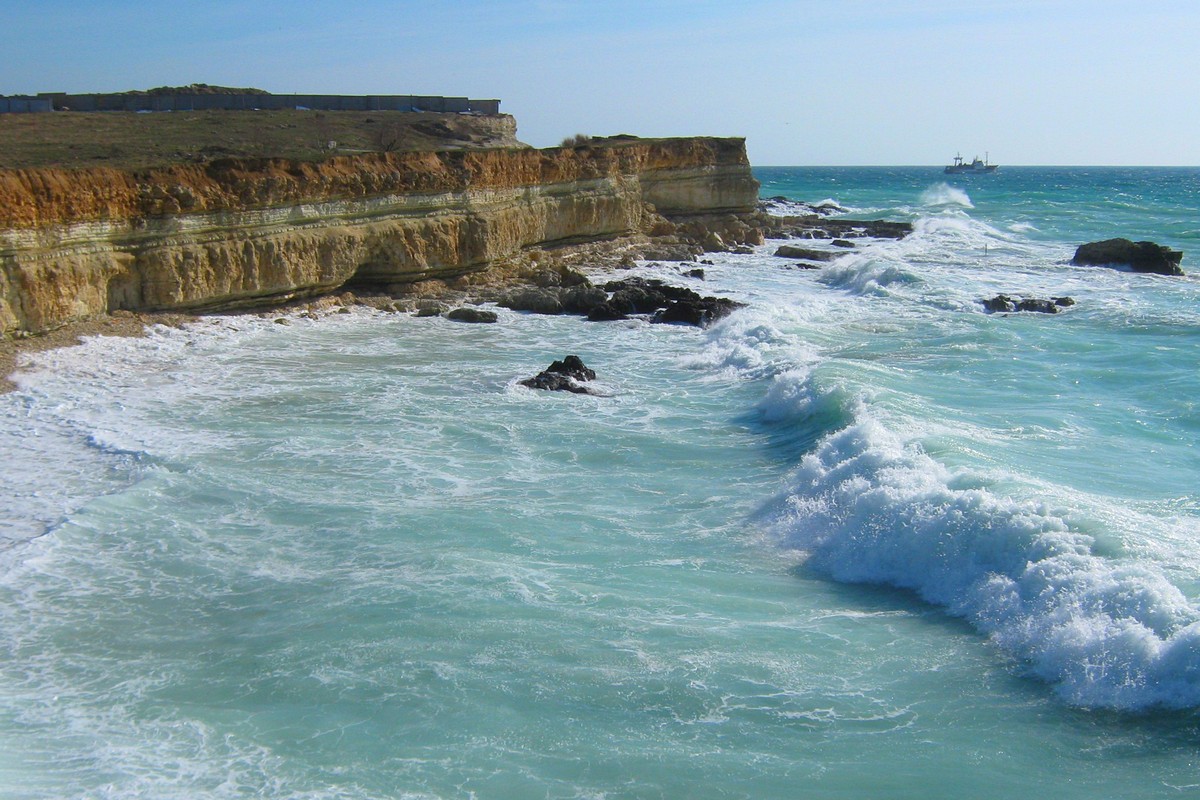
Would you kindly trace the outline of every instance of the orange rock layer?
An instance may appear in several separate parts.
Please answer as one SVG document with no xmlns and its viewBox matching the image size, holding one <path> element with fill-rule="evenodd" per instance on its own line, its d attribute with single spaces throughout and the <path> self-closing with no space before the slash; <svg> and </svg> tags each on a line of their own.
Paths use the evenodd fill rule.
<svg viewBox="0 0 1200 800">
<path fill-rule="evenodd" d="M 106 169 L 0 171 L 0 328 L 7 334 L 40 331 L 121 308 L 136 310 L 186 310 L 231 308 L 332 291 L 354 278 L 389 284 L 459 275 L 486 267 L 526 249 L 625 236 L 645 229 L 656 219 L 752 211 L 758 196 L 741 139 L 692 138 L 661 140 L 616 140 L 575 148 L 478 150 L 345 156 L 314 163 L 277 160 L 226 160 L 141 172 Z"/>
</svg>

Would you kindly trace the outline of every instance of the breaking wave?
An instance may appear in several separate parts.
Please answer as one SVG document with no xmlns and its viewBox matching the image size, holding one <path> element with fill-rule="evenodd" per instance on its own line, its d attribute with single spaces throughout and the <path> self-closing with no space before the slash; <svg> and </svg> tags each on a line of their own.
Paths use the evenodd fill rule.
<svg viewBox="0 0 1200 800">
<path fill-rule="evenodd" d="M 945 468 L 915 445 L 891 433 L 860 405 L 851 423 L 825 436 L 804 456 L 788 482 L 790 488 L 773 507 L 770 526 L 784 547 L 803 552 L 809 566 L 840 582 L 882 584 L 914 591 L 923 599 L 969 621 L 1005 652 L 1027 664 L 1031 673 L 1051 684 L 1066 701 L 1080 706 L 1135 710 L 1152 707 L 1187 708 L 1200 705 L 1200 613 L 1174 585 L 1153 569 L 1097 555 L 1093 537 L 1072 528 L 1062 513 L 1038 501 L 1010 498 L 992 492 L 978 476 Z M 769 393 L 768 407 L 775 410 L 789 390 L 775 385 Z M 801 410 L 814 401 L 790 396 L 788 403 Z M 793 395 L 804 395 L 799 384 L 791 385 Z"/>
</svg>

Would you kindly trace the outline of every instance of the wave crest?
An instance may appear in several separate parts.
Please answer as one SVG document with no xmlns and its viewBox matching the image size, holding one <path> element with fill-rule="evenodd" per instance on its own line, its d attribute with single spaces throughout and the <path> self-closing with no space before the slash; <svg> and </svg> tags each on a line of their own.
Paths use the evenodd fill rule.
<svg viewBox="0 0 1200 800">
<path fill-rule="evenodd" d="M 941 182 L 930 187 L 923 191 L 920 197 L 920 201 L 923 206 L 937 208 L 957 207 L 970 209 L 975 207 L 966 192 L 945 182 Z"/>
<path fill-rule="evenodd" d="M 1134 710 L 1152 707 L 1188 708 L 1200 705 L 1200 615 L 1178 588 L 1157 572 L 1095 555 L 1093 537 L 1072 529 L 1063 516 L 1035 502 L 1003 498 L 984 488 L 952 489 L 966 483 L 913 445 L 905 444 L 870 418 L 861 418 L 822 439 L 800 463 L 774 525 L 783 545 L 805 552 L 810 565 L 841 582 L 885 584 L 910 590 L 970 622 L 1074 705 Z"/>
</svg>

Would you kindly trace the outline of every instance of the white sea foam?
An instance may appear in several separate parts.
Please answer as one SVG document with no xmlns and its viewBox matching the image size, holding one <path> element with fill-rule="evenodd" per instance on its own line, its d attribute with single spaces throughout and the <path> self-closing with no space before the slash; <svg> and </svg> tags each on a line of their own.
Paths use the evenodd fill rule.
<svg viewBox="0 0 1200 800">
<path fill-rule="evenodd" d="M 920 197 L 921 203 L 927 207 L 939 208 L 954 207 L 970 209 L 975 208 L 969 196 L 964 190 L 943 182 L 934 185 L 925 190 Z"/>
<path fill-rule="evenodd" d="M 842 289 L 858 295 L 887 296 L 893 287 L 920 283 L 922 279 L 909 263 L 890 256 L 883 251 L 843 256 L 822 270 L 819 278 L 821 282 L 831 287 Z"/>
<path fill-rule="evenodd" d="M 807 552 L 810 564 L 840 581 L 887 584 L 913 590 L 926 600 L 966 618 L 1074 704 L 1117 708 L 1188 707 L 1200 704 L 1200 613 L 1173 584 L 1154 569 L 1096 555 L 1094 538 L 1068 526 L 1061 513 L 1032 500 L 1008 499 L 984 488 L 956 489 L 950 486 L 973 480 L 944 468 L 912 443 L 904 442 L 866 415 L 825 438 L 797 469 L 775 525 L 784 546 Z"/>
</svg>

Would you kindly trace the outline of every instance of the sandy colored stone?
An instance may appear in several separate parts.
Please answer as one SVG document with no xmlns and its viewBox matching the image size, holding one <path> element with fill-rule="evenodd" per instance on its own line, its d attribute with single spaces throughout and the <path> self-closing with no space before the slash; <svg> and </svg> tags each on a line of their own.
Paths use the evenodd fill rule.
<svg viewBox="0 0 1200 800">
<path fill-rule="evenodd" d="M 335 292 L 348 284 L 394 292 L 401 286 L 437 279 L 461 289 L 496 280 L 488 272 L 508 269 L 529 251 L 546 252 L 638 235 L 669 220 L 753 211 L 758 194 L 741 139 L 630 140 L 598 147 L 369 154 L 310 163 L 269 159 L 216 162 L 135 173 L 101 169 L 0 171 L 0 332 L 7 336 L 44 332 L 116 311 L 227 311 L 284 303 Z"/>
</svg>

